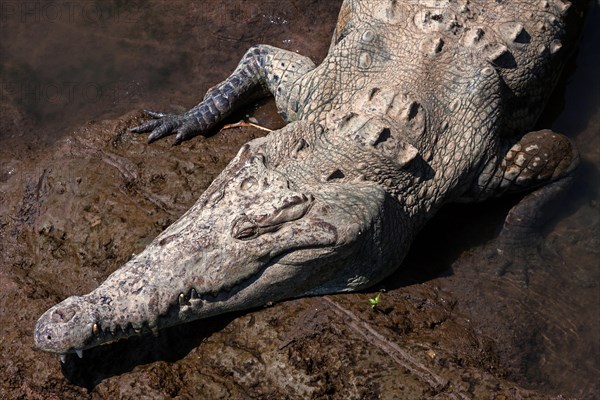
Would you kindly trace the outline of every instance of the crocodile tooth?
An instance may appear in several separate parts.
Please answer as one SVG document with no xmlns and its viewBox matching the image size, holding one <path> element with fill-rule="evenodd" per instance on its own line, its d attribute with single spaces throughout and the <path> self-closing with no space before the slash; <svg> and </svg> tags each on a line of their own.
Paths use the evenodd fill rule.
<svg viewBox="0 0 600 400">
<path fill-rule="evenodd" d="M 100 335 L 101 331 L 97 323 L 94 323 L 92 329 L 94 335 L 96 336 Z"/>
<path fill-rule="evenodd" d="M 75 351 L 77 355 L 80 359 L 83 358 L 83 350 L 81 349 L 75 349 Z"/>
<path fill-rule="evenodd" d="M 66 363 L 66 354 L 60 354 L 60 361 L 62 364 Z"/>
<path fill-rule="evenodd" d="M 199 297 L 197 292 L 196 289 L 192 288 L 190 291 L 190 299 L 198 299 Z"/>
<path fill-rule="evenodd" d="M 185 302 L 185 297 L 183 293 L 180 293 L 178 298 L 179 302 L 180 307 L 181 306 L 185 306 L 186 300 Z"/>
</svg>

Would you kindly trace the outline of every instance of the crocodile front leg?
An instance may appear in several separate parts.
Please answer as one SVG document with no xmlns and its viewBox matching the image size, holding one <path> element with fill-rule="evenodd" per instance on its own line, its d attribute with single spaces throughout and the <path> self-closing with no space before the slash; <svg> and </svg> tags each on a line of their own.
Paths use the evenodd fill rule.
<svg viewBox="0 0 600 400">
<path fill-rule="evenodd" d="M 537 253 L 536 238 L 552 207 L 573 182 L 576 169 L 579 163 L 579 155 L 568 138 L 549 129 L 528 133 L 515 143 L 506 142 L 497 158 L 488 163 L 478 178 L 476 185 L 468 194 L 471 200 L 478 201 L 508 193 L 531 191 L 509 211 L 499 236 L 494 244 L 495 257 L 500 257 L 499 273 L 503 274 L 517 258 L 524 266 L 524 278 L 526 285 L 528 280 L 527 265 Z"/>
<path fill-rule="evenodd" d="M 291 89 L 296 81 L 305 74 L 315 68 L 314 63 L 308 58 L 288 51 L 265 45 L 259 45 L 249 49 L 244 56 L 233 73 L 224 81 L 208 90 L 202 101 L 197 105 L 183 114 L 170 114 L 145 110 L 146 114 L 155 118 L 130 130 L 137 133 L 151 132 L 148 138 L 148 142 L 152 142 L 163 137 L 176 133 L 176 144 L 193 137 L 214 127 L 240 105 L 257 93 L 265 95 L 269 92 L 275 96 L 278 108 L 283 117 L 287 119 L 286 111 L 291 98 Z"/>
</svg>

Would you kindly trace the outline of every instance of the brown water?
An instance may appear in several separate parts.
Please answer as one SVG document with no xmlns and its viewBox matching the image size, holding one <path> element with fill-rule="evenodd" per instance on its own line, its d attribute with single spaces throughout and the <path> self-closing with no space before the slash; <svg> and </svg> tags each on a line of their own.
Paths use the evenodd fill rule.
<svg viewBox="0 0 600 400">
<path fill-rule="evenodd" d="M 89 121 L 115 117 L 139 108 L 191 107 L 208 88 L 221 80 L 233 69 L 246 49 L 254 43 L 265 43 L 299 52 L 319 61 L 325 54 L 340 1 L 292 1 L 288 2 L 232 1 L 71 1 L 22 2 L 1 1 L 0 50 L 1 115 L 0 146 L 14 140 L 50 146 Z M 480 260 L 480 246 L 492 238 L 511 200 L 473 207 L 448 207 L 420 236 L 406 264 L 419 281 L 431 281 L 452 293 L 458 302 L 457 310 L 467 316 L 482 335 L 507 344 L 499 356 L 509 371 L 509 378 L 525 386 L 547 392 L 592 399 L 600 397 L 600 317 L 600 207 L 600 78 L 600 8 L 597 1 L 589 15 L 581 44 L 539 125 L 564 133 L 578 144 L 583 160 L 579 179 L 548 228 L 546 244 L 546 265 L 533 270 L 530 288 L 522 288 L 513 274 L 497 278 Z M 275 127 L 281 124 L 270 105 L 250 110 L 264 125 Z M 396 289 L 407 283 L 405 274 L 397 277 Z M 32 337 L 25 329 L 21 339 L 28 344 Z M 1 164 L 0 178 L 11 172 Z"/>
<path fill-rule="evenodd" d="M 264 43 L 300 52 L 318 61 L 324 57 L 335 17 L 339 7 L 339 1 L 300 1 L 281 4 L 275 2 L 241 1 L 227 2 L 211 0 L 207 1 L 65 1 L 26 2 L 3 0 L 1 4 L 0 79 L 3 103 L 14 102 L 19 105 L 36 136 L 52 141 L 87 121 L 116 116 L 143 106 L 189 108 L 200 100 L 208 88 L 219 82 L 232 71 L 245 51 L 253 44 Z M 5 138 L 8 132 L 2 131 L 0 138 Z M 313 45 L 316 40 L 323 42 L 318 46 Z"/>
<path fill-rule="evenodd" d="M 497 233 L 509 208 L 517 199 L 506 199 L 474 206 L 449 206 L 438 215 L 418 238 L 406 262 L 413 270 L 425 270 L 450 275 L 441 287 L 449 287 L 458 298 L 458 309 L 467 314 L 482 333 L 505 345 L 499 356 L 508 364 L 514 366 L 510 377 L 525 386 L 556 394 L 562 393 L 580 398 L 595 399 L 600 397 L 600 209 L 600 59 L 600 5 L 595 1 L 587 18 L 580 43 L 538 124 L 538 129 L 551 128 L 568 136 L 576 143 L 582 159 L 578 178 L 548 221 L 540 260 L 532 260 L 529 287 L 523 288 L 518 264 L 510 273 L 498 278 L 485 264 L 485 247 Z M 436 248 L 435 254 L 431 254 L 432 242 Z M 432 278 L 425 273 L 425 279 Z"/>
</svg>

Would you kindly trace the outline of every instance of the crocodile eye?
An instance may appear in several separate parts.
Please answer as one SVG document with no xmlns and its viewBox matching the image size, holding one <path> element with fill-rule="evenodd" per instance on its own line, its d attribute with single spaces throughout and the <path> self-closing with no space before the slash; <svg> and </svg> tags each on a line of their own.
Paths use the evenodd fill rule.
<svg viewBox="0 0 600 400">
<path fill-rule="evenodd" d="M 244 229 L 237 234 L 236 238 L 241 240 L 245 239 L 249 239 L 255 236 L 256 236 L 257 232 L 256 228 L 253 226 Z"/>
<path fill-rule="evenodd" d="M 252 221 L 245 215 L 240 215 L 233 223 L 231 235 L 236 239 L 241 240 L 246 240 L 251 239 L 258 236 L 258 227 L 256 223 Z"/>
</svg>

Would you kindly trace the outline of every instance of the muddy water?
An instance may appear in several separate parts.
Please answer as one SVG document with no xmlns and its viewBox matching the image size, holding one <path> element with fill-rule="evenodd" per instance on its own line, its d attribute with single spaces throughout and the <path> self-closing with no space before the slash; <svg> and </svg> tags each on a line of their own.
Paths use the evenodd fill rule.
<svg viewBox="0 0 600 400">
<path fill-rule="evenodd" d="M 259 134 L 252 130 L 229 131 L 172 149 L 164 142 L 145 148 L 144 141 L 125 132 L 141 116 L 124 113 L 144 107 L 177 109 L 195 104 L 206 90 L 228 74 L 248 47 L 258 41 L 300 52 L 318 61 L 325 55 L 340 1 L 263 2 L 229 1 L 2 2 L 0 53 L 1 110 L 0 117 L 0 249 L 2 253 L 0 275 L 0 398 L 66 398 L 139 397 L 141 392 L 151 398 L 424 398 L 465 393 L 474 398 L 511 397 L 516 393 L 533 399 L 556 395 L 588 399 L 599 398 L 600 347 L 599 326 L 600 149 L 599 24 L 599 6 L 593 9 L 578 52 L 540 124 L 571 136 L 580 148 L 583 162 L 580 177 L 548 226 L 541 259 L 530 262 L 530 287 L 523 288 L 518 267 L 499 277 L 486 262 L 485 244 L 492 240 L 513 198 L 474 207 L 448 206 L 419 237 L 401 272 L 390 279 L 383 297 L 385 313 L 371 313 L 367 304 L 371 293 L 291 301 L 270 309 L 217 318 L 168 331 L 158 339 L 139 339 L 87 352 L 83 361 L 73 358 L 61 369 L 55 357 L 33 350 L 31 330 L 39 314 L 64 296 L 88 292 L 190 206 L 242 143 Z M 269 127 L 281 126 L 271 103 L 250 106 L 234 119 L 250 114 Z M 402 353 L 407 351 L 418 364 L 407 363 Z M 447 380 L 452 383 L 441 389 L 438 384 Z"/>
<path fill-rule="evenodd" d="M 556 394 L 560 393 L 591 399 L 600 396 L 600 268 L 600 134 L 600 24 L 600 6 L 596 2 L 587 19 L 581 42 L 538 124 L 540 130 L 549 127 L 570 137 L 578 146 L 582 161 L 578 178 L 549 219 L 545 230 L 546 240 L 540 248 L 541 257 L 528 263 L 530 283 L 526 290 L 522 284 L 522 265 L 514 265 L 505 276 L 497 277 L 495 268 L 490 268 L 485 264 L 489 242 L 497 233 L 508 210 L 515 200 L 507 199 L 474 207 L 450 206 L 435 219 L 417 241 L 408 262 L 415 270 L 427 264 L 434 274 L 444 271 L 450 277 L 440 285 L 451 288 L 458 299 L 458 309 L 468 314 L 480 332 L 507 345 L 498 354 L 507 365 L 511 365 L 510 377 L 525 386 Z M 423 257 L 433 242 L 440 253 Z"/>
<path fill-rule="evenodd" d="M 191 2 L 179 1 L 58 1 L 43 2 L 3 1 L 0 50 L 0 78 L 3 102 L 14 102 L 25 115 L 36 137 L 53 141 L 87 121 L 117 116 L 145 105 L 178 109 L 182 107 L 189 108 L 201 99 L 206 90 L 232 71 L 247 48 L 254 44 L 265 43 L 300 52 L 318 60 L 324 56 L 337 12 L 338 1 L 302 1 L 279 4 L 275 2 L 243 1 L 225 2 L 212 0 Z"/>
</svg>

